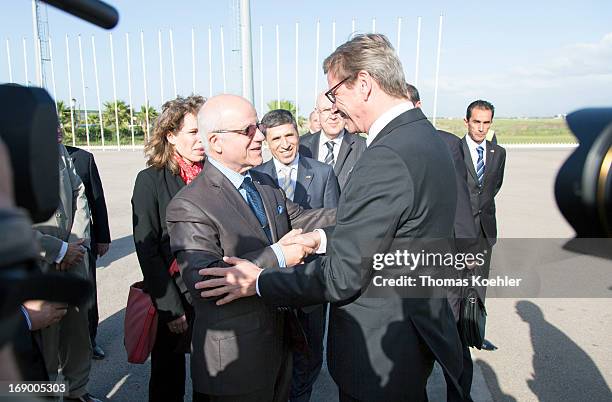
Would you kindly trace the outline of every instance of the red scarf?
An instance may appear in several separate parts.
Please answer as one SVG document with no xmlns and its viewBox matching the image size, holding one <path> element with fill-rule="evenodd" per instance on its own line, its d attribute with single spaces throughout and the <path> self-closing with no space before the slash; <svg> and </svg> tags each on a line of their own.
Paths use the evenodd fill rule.
<svg viewBox="0 0 612 402">
<path fill-rule="evenodd" d="M 189 165 L 178 153 L 174 153 L 174 158 L 178 165 L 180 170 L 180 175 L 183 181 L 188 184 L 200 173 L 203 167 L 203 162 L 196 162 L 192 164 L 194 165 Z"/>
</svg>

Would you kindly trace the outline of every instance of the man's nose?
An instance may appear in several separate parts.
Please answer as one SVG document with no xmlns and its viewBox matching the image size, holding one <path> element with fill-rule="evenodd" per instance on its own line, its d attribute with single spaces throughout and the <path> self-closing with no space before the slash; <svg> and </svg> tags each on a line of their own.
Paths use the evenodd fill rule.
<svg viewBox="0 0 612 402">
<path fill-rule="evenodd" d="M 257 128 L 256 133 L 254 136 L 253 140 L 260 142 L 263 142 L 265 139 L 265 137 L 263 133 L 258 129 Z"/>
<path fill-rule="evenodd" d="M 479 130 L 480 132 L 484 131 L 484 125 L 485 124 L 481 123 L 479 125 Z"/>
</svg>

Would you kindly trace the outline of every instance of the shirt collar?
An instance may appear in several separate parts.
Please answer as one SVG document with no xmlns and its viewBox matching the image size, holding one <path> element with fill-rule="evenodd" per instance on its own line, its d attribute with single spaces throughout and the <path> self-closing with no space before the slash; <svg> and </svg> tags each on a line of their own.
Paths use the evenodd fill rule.
<svg viewBox="0 0 612 402">
<path fill-rule="evenodd" d="M 406 101 L 407 102 L 402 102 L 388 110 L 378 117 L 371 126 L 366 140 L 366 145 L 369 146 L 383 129 L 394 119 L 403 113 L 414 108 L 414 107 L 410 102 Z"/>
<path fill-rule="evenodd" d="M 215 167 L 228 179 L 229 179 L 232 184 L 236 189 L 240 188 L 243 182 L 245 177 L 251 177 L 248 171 L 244 174 L 241 174 L 230 169 L 224 165 L 220 162 L 216 160 L 211 157 L 208 157 L 207 160 L 209 162 Z"/>
<path fill-rule="evenodd" d="M 482 146 L 485 151 L 486 149 L 486 140 L 483 140 L 483 142 L 479 144 L 474 141 L 469 135 L 470 134 L 466 134 L 466 141 L 468 145 L 469 148 L 475 151 L 480 144 Z"/>
<path fill-rule="evenodd" d="M 298 167 L 299 157 L 299 153 L 297 153 L 295 158 L 289 165 L 285 165 L 283 164 L 275 158 L 272 159 L 277 173 L 288 167 L 297 169 Z"/>
<path fill-rule="evenodd" d="M 345 133 L 345 129 L 344 129 L 340 132 L 338 136 L 333 139 L 330 139 L 325 133 L 322 128 L 321 133 L 321 137 L 322 139 L 321 144 L 324 144 L 331 141 L 337 144 L 341 143 Z"/>
</svg>

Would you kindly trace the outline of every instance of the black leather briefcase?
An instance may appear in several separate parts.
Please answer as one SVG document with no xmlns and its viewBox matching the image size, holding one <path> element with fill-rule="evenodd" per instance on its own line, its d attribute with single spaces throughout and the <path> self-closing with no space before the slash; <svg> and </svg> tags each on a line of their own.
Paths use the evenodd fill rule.
<svg viewBox="0 0 612 402">
<path fill-rule="evenodd" d="M 469 288 L 462 299 L 460 311 L 460 322 L 461 336 L 464 343 L 471 347 L 474 347 L 480 350 L 482 347 L 485 336 L 486 317 L 487 315 L 484 304 L 474 288 Z"/>
</svg>

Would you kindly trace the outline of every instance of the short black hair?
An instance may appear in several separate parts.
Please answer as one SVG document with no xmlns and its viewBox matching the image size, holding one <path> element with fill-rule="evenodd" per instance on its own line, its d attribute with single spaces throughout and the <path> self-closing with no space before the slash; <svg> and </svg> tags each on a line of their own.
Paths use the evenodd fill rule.
<svg viewBox="0 0 612 402">
<path fill-rule="evenodd" d="M 292 124 L 296 131 L 298 131 L 297 124 L 295 119 L 290 111 L 283 109 L 276 109 L 272 110 L 265 114 L 261 121 L 262 124 L 267 128 L 272 128 L 283 125 L 288 124 Z"/>
<path fill-rule="evenodd" d="M 472 112 L 474 108 L 489 110 L 492 112 L 492 119 L 494 116 L 494 111 L 495 109 L 492 103 L 489 102 L 484 100 L 477 100 L 469 104 L 466 113 L 466 120 L 469 120 L 471 116 Z"/>
<path fill-rule="evenodd" d="M 408 96 L 410 101 L 415 105 L 420 101 L 420 95 L 418 89 L 414 86 L 408 83 L 406 83 L 406 85 L 408 89 Z"/>
</svg>

